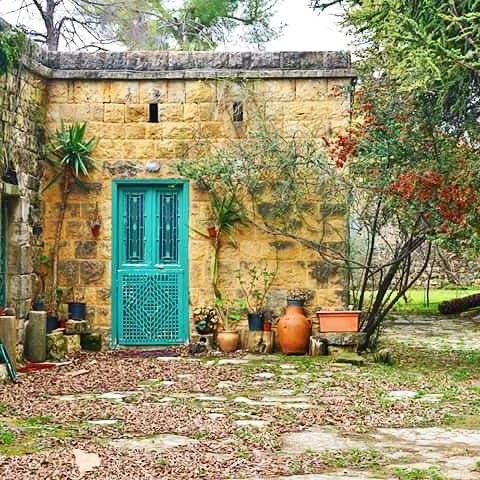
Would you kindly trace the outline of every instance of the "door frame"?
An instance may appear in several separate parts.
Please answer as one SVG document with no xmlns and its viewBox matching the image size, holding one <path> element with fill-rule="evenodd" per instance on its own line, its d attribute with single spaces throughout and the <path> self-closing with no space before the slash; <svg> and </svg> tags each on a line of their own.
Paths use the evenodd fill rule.
<svg viewBox="0 0 480 480">
<path fill-rule="evenodd" d="M 188 341 L 190 336 L 189 319 L 189 215 L 189 181 L 184 179 L 116 179 L 112 181 L 112 196 L 111 205 L 112 209 L 111 248 L 112 253 L 111 262 L 111 348 L 119 346 L 119 302 L 119 294 L 117 282 L 117 272 L 120 255 L 118 238 L 119 240 L 120 226 L 118 221 L 119 215 L 119 198 L 122 187 L 127 186 L 157 186 L 176 185 L 181 187 L 182 191 L 180 206 L 182 212 L 184 212 L 184 218 L 181 217 L 180 228 L 185 230 L 186 240 L 179 251 L 179 255 L 185 257 L 185 274 L 183 284 L 183 302 L 185 308 L 179 321 L 182 322 L 186 333 L 186 341 Z"/>
</svg>

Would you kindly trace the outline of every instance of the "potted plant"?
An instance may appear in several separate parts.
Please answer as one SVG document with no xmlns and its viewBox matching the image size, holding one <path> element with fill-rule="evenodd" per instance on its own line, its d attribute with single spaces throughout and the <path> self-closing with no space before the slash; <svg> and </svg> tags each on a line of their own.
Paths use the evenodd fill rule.
<svg viewBox="0 0 480 480">
<path fill-rule="evenodd" d="M 314 293 L 313 290 L 296 288 L 288 291 L 287 294 L 287 305 L 294 306 L 304 307 L 307 302 L 312 299 Z"/>
<path fill-rule="evenodd" d="M 67 302 L 68 308 L 68 319 L 77 320 L 86 320 L 86 310 L 87 304 L 84 302 L 82 297 L 76 295 L 75 287 L 71 287 L 70 292 L 72 301 Z"/>
<path fill-rule="evenodd" d="M 89 222 L 89 224 L 92 234 L 94 237 L 98 237 L 100 233 L 101 223 L 101 218 L 99 214 L 98 203 L 99 202 L 96 202 L 94 211 L 92 217 Z"/>
<path fill-rule="evenodd" d="M 315 313 L 319 322 L 320 331 L 323 333 L 353 333 L 359 331 L 359 320 L 361 311 L 353 309 L 332 311 L 326 310 L 319 310 Z"/>
<path fill-rule="evenodd" d="M 41 295 L 36 295 L 32 302 L 32 310 L 35 311 L 45 311 L 45 300 L 43 296 Z"/>
<path fill-rule="evenodd" d="M 202 335 L 206 335 L 214 333 L 216 329 L 218 321 L 218 314 L 216 308 L 212 306 L 201 306 L 193 309 L 193 319 L 195 328 L 198 334 Z"/>
<path fill-rule="evenodd" d="M 217 342 L 221 351 L 225 353 L 230 353 L 237 350 L 240 340 L 239 333 L 234 326 L 238 323 L 245 308 L 245 303 L 240 300 L 228 300 L 220 298 L 215 299 L 215 306 L 222 330 L 217 333 Z"/>
<path fill-rule="evenodd" d="M 277 332 L 278 338 L 282 352 L 286 354 L 305 354 L 308 350 L 312 324 L 310 320 L 305 314 L 304 309 L 304 305 L 312 296 L 313 292 L 305 289 L 297 289 L 288 291 L 287 298 L 287 307 L 284 315 L 279 320 L 277 326 Z"/>
<path fill-rule="evenodd" d="M 245 269 L 239 269 L 237 272 L 237 278 L 239 281 L 240 287 L 244 296 L 248 311 L 247 315 L 249 328 L 250 331 L 262 331 L 264 324 L 264 317 L 263 313 L 265 308 L 266 299 L 278 270 L 270 271 L 264 261 L 262 264 L 249 266 Z"/>
</svg>

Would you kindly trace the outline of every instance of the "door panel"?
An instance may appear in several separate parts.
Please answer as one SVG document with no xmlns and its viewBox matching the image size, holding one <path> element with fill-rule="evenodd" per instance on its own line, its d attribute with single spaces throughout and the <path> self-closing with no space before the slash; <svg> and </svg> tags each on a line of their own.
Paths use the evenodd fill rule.
<svg viewBox="0 0 480 480">
<path fill-rule="evenodd" d="M 162 185 L 145 185 L 139 186 L 128 184 L 118 188 L 118 236 L 117 243 L 118 261 L 116 265 L 116 305 L 115 305 L 118 342 L 124 345 L 156 345 L 182 343 L 187 340 L 188 324 L 187 286 L 187 215 L 184 189 L 182 184 Z"/>
</svg>

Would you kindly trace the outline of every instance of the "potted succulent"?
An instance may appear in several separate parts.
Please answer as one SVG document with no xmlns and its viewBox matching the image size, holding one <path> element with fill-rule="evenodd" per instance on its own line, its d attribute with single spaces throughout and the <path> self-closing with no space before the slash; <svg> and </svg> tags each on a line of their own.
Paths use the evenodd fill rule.
<svg viewBox="0 0 480 480">
<path fill-rule="evenodd" d="M 201 306 L 193 309 L 193 319 L 195 328 L 198 334 L 203 335 L 211 334 L 215 332 L 217 326 L 218 320 L 218 314 L 216 308 L 213 306 Z"/>
<path fill-rule="evenodd" d="M 237 350 L 240 340 L 239 333 L 234 326 L 238 323 L 245 308 L 245 303 L 241 300 L 228 300 L 220 298 L 215 299 L 215 307 L 220 323 L 221 329 L 217 334 L 217 342 L 221 351 L 225 353 L 230 353 Z"/>
<path fill-rule="evenodd" d="M 288 291 L 287 294 L 287 305 L 294 306 L 304 307 L 305 303 L 312 299 L 314 293 L 313 290 L 296 288 Z"/>
<path fill-rule="evenodd" d="M 361 311 L 353 310 L 353 306 L 349 306 L 348 310 L 343 309 L 343 310 L 332 311 L 324 310 L 319 310 L 315 313 L 319 322 L 320 331 L 323 333 L 353 333 L 359 331 L 359 320 Z"/>
<path fill-rule="evenodd" d="M 278 271 L 270 271 L 265 263 L 258 265 L 253 265 L 249 266 L 245 269 L 241 269 L 237 271 L 237 278 L 239 281 L 240 287 L 244 296 L 248 311 L 247 315 L 249 328 L 250 331 L 262 331 L 264 327 L 264 314 L 266 299 Z"/>
<path fill-rule="evenodd" d="M 309 318 L 305 315 L 304 308 L 305 303 L 312 298 L 313 292 L 305 289 L 297 289 L 288 291 L 287 298 L 287 307 L 284 315 L 278 320 L 277 329 L 278 338 L 282 352 L 286 354 L 305 354 L 308 350 L 312 324 Z"/>
</svg>

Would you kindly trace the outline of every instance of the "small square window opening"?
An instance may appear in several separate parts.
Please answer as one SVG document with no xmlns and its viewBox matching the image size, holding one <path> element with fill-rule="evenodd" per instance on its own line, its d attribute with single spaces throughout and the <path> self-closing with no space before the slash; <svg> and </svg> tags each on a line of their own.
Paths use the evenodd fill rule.
<svg viewBox="0 0 480 480">
<path fill-rule="evenodd" d="M 243 122 L 244 118 L 244 113 L 243 102 L 237 101 L 233 103 L 233 121 L 236 122 Z"/>
</svg>

